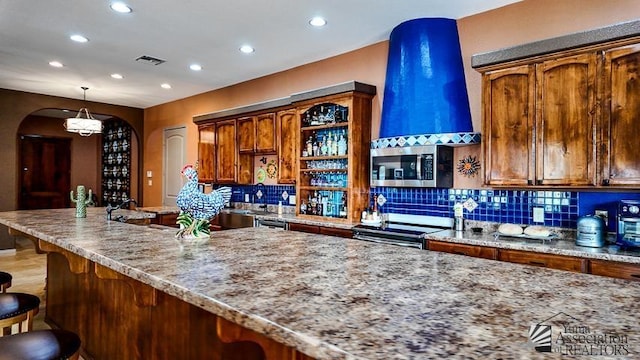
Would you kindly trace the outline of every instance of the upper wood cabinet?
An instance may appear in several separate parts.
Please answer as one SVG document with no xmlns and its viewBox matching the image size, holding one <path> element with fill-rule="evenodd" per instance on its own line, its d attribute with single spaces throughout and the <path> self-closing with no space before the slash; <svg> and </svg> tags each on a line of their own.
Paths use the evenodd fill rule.
<svg viewBox="0 0 640 360">
<path fill-rule="evenodd" d="M 493 186 L 554 186 L 571 187 L 640 186 L 640 160 L 634 148 L 636 136 L 640 131 L 640 123 L 637 119 L 640 107 L 640 45 L 634 44 L 610 49 L 590 49 L 583 52 L 575 50 L 565 56 L 550 54 L 547 59 L 538 56 L 529 63 L 525 59 L 504 68 L 494 65 L 483 73 L 483 144 L 485 163 L 485 184 Z"/>
<path fill-rule="evenodd" d="M 512 68 L 485 73 L 483 85 L 484 100 L 483 143 L 485 158 L 485 178 L 487 183 L 493 185 L 526 185 L 532 181 L 534 176 L 533 139 L 535 105 L 535 67 L 531 65 L 525 65 Z"/>
<path fill-rule="evenodd" d="M 215 122 L 216 136 L 216 181 L 219 183 L 232 183 L 236 182 L 236 163 L 237 159 L 236 136 L 236 119 Z"/>
<path fill-rule="evenodd" d="M 274 113 L 268 113 L 255 116 L 255 127 L 256 131 L 255 140 L 255 151 L 259 153 L 276 153 L 276 117 Z"/>
<path fill-rule="evenodd" d="M 609 50 L 604 53 L 604 102 L 602 134 L 603 140 L 603 155 L 602 184 L 611 186 L 640 185 L 640 157 L 637 152 L 636 144 L 640 133 L 640 45 L 637 44 Z"/>
<path fill-rule="evenodd" d="M 299 123 L 297 117 L 297 113 L 295 109 L 277 112 L 277 123 L 278 155 L 278 183 L 295 183 L 296 177 L 296 146 L 299 127 Z"/>
<path fill-rule="evenodd" d="M 198 169 L 199 181 L 206 182 L 211 182 L 215 181 L 215 126 L 212 125 L 199 126 L 198 163 Z"/>
<path fill-rule="evenodd" d="M 575 56 L 546 61 L 536 66 L 536 79 L 537 83 L 535 141 L 536 139 L 536 185 L 596 185 L 595 170 L 595 127 L 596 53 L 589 53 Z"/>
<path fill-rule="evenodd" d="M 256 135 L 255 125 L 255 121 L 254 117 L 243 117 L 238 119 L 237 120 L 237 133 L 238 151 L 241 153 L 250 152 L 254 152 Z"/>
</svg>

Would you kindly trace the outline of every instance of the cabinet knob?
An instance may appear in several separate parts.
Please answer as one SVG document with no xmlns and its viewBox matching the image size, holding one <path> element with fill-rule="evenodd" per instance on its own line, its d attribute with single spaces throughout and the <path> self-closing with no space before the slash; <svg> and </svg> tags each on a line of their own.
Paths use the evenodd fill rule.
<svg viewBox="0 0 640 360">
<path fill-rule="evenodd" d="M 610 183 L 609 179 L 603 179 L 602 184 L 604 186 L 609 186 L 610 184 Z"/>
<path fill-rule="evenodd" d="M 527 183 L 529 185 L 533 185 L 533 180 L 528 180 Z"/>
</svg>

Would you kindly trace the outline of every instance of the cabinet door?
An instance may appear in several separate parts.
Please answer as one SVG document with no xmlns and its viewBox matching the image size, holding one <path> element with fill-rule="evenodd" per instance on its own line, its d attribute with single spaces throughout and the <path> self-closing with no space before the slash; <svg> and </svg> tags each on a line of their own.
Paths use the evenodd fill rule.
<svg viewBox="0 0 640 360">
<path fill-rule="evenodd" d="M 278 160 L 278 183 L 295 183 L 296 173 L 296 145 L 298 133 L 298 129 L 297 112 L 294 110 L 288 110 L 284 111 L 278 112 L 277 117 Z"/>
<path fill-rule="evenodd" d="M 579 258 L 559 255 L 538 253 L 514 250 L 503 250 L 501 249 L 498 256 L 499 260 L 509 262 L 529 265 L 554 269 L 576 272 L 586 272 L 587 265 L 587 260 Z"/>
<path fill-rule="evenodd" d="M 236 144 L 236 120 L 227 120 L 216 123 L 216 140 L 217 144 L 216 153 L 217 157 L 216 178 L 218 183 L 232 183 L 236 181 L 236 156 L 237 151 Z"/>
<path fill-rule="evenodd" d="M 199 131 L 198 156 L 198 170 L 199 180 L 203 182 L 211 182 L 215 181 L 215 125 L 208 125 L 200 128 Z"/>
<path fill-rule="evenodd" d="M 537 185 L 595 185 L 595 125 L 596 53 L 589 53 L 560 59 L 546 61 L 536 66 L 537 93 L 536 100 L 536 171 Z"/>
<path fill-rule="evenodd" d="M 319 227 L 319 233 L 321 234 L 346 238 L 353 238 L 353 231 L 349 229 L 338 228 L 328 227 L 321 227 L 323 226 Z"/>
<path fill-rule="evenodd" d="M 638 134 L 640 133 L 640 44 L 611 50 L 605 53 L 604 79 L 605 97 L 603 136 L 605 148 L 604 157 L 603 185 L 640 185 L 640 158 L 637 151 Z"/>
<path fill-rule="evenodd" d="M 275 113 L 268 113 L 256 116 L 256 128 L 255 151 L 261 153 L 276 153 L 276 138 Z"/>
<path fill-rule="evenodd" d="M 596 275 L 605 276 L 630 280 L 640 281 L 640 265 L 637 264 L 623 263 L 601 260 L 590 260 L 590 273 Z"/>
<path fill-rule="evenodd" d="M 289 231 L 295 231 L 318 234 L 320 230 L 319 226 L 303 224 L 299 223 L 289 223 Z"/>
<path fill-rule="evenodd" d="M 484 94 L 483 102 L 484 110 L 483 133 L 484 138 L 482 142 L 485 156 L 485 183 L 491 185 L 526 185 L 532 182 L 534 175 L 533 164 L 533 140 L 532 133 L 534 125 L 534 97 L 535 75 L 534 66 L 526 65 L 513 68 L 485 73 L 483 78 Z"/>
<path fill-rule="evenodd" d="M 480 246 L 475 246 L 463 244 L 458 244 L 438 241 L 428 240 L 428 249 L 431 251 L 436 251 L 482 258 L 494 260 L 497 258 L 497 251 L 495 248 Z"/>
<path fill-rule="evenodd" d="M 237 120 L 237 136 L 238 150 L 240 153 L 251 152 L 251 154 L 254 150 L 254 147 L 256 131 L 254 119 L 253 117 L 244 117 Z"/>
</svg>

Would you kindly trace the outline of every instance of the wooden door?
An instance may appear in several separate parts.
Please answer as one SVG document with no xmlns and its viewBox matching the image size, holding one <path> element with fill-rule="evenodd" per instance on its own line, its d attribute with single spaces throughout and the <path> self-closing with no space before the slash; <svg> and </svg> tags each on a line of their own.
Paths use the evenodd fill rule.
<svg viewBox="0 0 640 360">
<path fill-rule="evenodd" d="M 184 180 L 181 171 L 186 162 L 186 155 L 185 151 L 186 145 L 186 127 L 180 127 L 176 128 L 169 128 L 164 130 L 163 149 L 164 153 L 163 158 L 163 206 L 176 206 L 177 197 L 184 184 Z"/>
<path fill-rule="evenodd" d="M 483 76 L 483 104 L 484 110 L 483 133 L 484 138 L 482 142 L 485 156 L 485 183 L 489 185 L 526 185 L 532 183 L 534 177 L 533 140 L 534 118 L 535 112 L 534 108 L 535 68 L 529 64 L 508 69 L 489 72 Z"/>
<path fill-rule="evenodd" d="M 71 187 L 70 183 L 71 161 L 71 139 L 43 137 L 39 136 L 20 136 L 20 177 L 19 182 L 20 192 L 18 208 L 22 210 L 35 209 L 66 208 L 70 206 L 70 193 Z"/>
<path fill-rule="evenodd" d="M 240 153 L 249 152 L 254 152 L 255 148 L 256 131 L 255 122 L 253 117 L 245 117 L 237 119 L 237 136 L 238 150 Z"/>
<path fill-rule="evenodd" d="M 256 128 L 255 151 L 261 153 L 276 153 L 276 138 L 275 113 L 268 113 L 266 114 L 258 115 L 256 118 Z"/>
<path fill-rule="evenodd" d="M 638 135 L 640 134 L 640 44 L 611 50 L 605 53 L 604 77 L 605 99 L 605 104 L 603 112 L 604 165 L 602 185 L 640 185 L 640 157 L 637 150 Z"/>
<path fill-rule="evenodd" d="M 278 183 L 286 183 L 290 184 L 295 183 L 296 175 L 296 147 L 298 132 L 297 112 L 294 109 L 283 111 L 277 113 L 277 128 L 278 150 Z"/>
<path fill-rule="evenodd" d="M 208 125 L 200 128 L 199 131 L 198 156 L 198 169 L 199 181 L 204 182 L 211 182 L 215 181 L 215 125 Z"/>
<path fill-rule="evenodd" d="M 236 180 L 236 161 L 237 157 L 236 138 L 236 119 L 221 121 L 216 123 L 216 181 L 219 183 L 234 183 Z"/>
<path fill-rule="evenodd" d="M 546 61 L 536 66 L 537 93 L 536 102 L 536 171 L 537 185 L 595 185 L 595 132 L 596 53 L 588 53 L 570 57 Z"/>
</svg>

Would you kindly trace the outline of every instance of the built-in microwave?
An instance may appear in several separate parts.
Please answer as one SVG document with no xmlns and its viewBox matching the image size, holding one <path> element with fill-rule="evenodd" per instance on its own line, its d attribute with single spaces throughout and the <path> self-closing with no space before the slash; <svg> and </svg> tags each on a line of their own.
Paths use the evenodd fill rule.
<svg viewBox="0 0 640 360">
<path fill-rule="evenodd" d="M 371 166 L 370 183 L 372 187 L 380 186 L 403 187 L 430 187 L 449 188 L 453 186 L 453 148 L 445 145 L 425 145 L 395 148 L 371 149 L 370 156 Z"/>
</svg>

